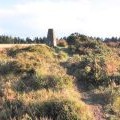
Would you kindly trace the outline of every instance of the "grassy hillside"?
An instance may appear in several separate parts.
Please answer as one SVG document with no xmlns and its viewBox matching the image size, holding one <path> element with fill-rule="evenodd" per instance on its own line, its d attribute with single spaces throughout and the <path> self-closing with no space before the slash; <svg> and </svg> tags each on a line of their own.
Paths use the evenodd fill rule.
<svg viewBox="0 0 120 120">
<path fill-rule="evenodd" d="M 1 84 L 0 91 L 1 102 L 0 111 L 0 119 L 8 120 L 11 119 L 20 119 L 18 120 L 25 119 L 34 119 L 32 120 L 38 119 L 45 120 L 49 119 L 58 120 L 76 120 L 80 119 L 87 120 L 88 118 L 92 120 L 92 114 L 87 107 L 81 100 L 80 98 L 80 94 L 76 89 L 75 85 L 74 84 L 75 81 L 72 76 L 68 75 L 63 67 L 60 66 L 60 62 L 63 58 L 64 57 L 60 57 L 62 53 L 55 53 L 55 50 L 45 45 L 36 45 L 38 46 L 20 47 L 14 47 L 1 53 L 0 56 L 0 86 Z M 86 112 L 83 111 L 86 110 Z"/>
<path fill-rule="evenodd" d="M 120 80 L 120 58 L 115 48 L 111 48 L 101 41 L 86 36 L 73 34 L 67 38 L 67 47 L 57 48 L 52 48 L 45 45 L 22 46 L 18 46 L 1 51 L 0 52 L 0 120 L 64 120 L 95 120 L 102 119 L 102 114 L 104 117 L 104 119 L 113 119 L 118 120 L 120 116 L 120 86 L 119 88 Z M 99 111 L 100 106 L 102 110 Z"/>
<path fill-rule="evenodd" d="M 78 34 L 71 34 L 67 39 L 69 47 L 68 46 L 69 52 L 69 53 L 72 57 L 69 58 L 64 65 L 67 69 L 69 74 L 73 76 L 77 79 L 77 86 L 81 88 L 81 83 L 84 83 L 84 87 L 87 87 L 88 91 L 87 93 L 93 95 L 96 96 L 92 98 L 92 102 L 99 105 L 103 108 L 103 112 L 105 117 L 105 119 L 113 119 L 118 120 L 120 116 L 120 96 L 119 92 L 120 88 L 120 57 L 118 53 L 119 53 L 119 47 L 113 46 L 109 46 L 105 43 L 100 40 L 95 40 L 97 39 L 93 38 Z"/>
</svg>

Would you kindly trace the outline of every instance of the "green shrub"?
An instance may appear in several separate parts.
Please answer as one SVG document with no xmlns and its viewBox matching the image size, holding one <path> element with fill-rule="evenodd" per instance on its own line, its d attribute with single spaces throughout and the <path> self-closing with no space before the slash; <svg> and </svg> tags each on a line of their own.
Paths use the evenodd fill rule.
<svg viewBox="0 0 120 120">
<path fill-rule="evenodd" d="M 42 88 L 50 89 L 48 88 L 55 90 L 61 90 L 67 87 L 71 87 L 72 85 L 72 81 L 71 77 L 67 76 L 69 75 L 60 76 L 56 75 L 46 76 L 42 76 L 40 72 L 39 74 L 39 70 L 36 74 L 38 82 L 38 85 Z"/>
<path fill-rule="evenodd" d="M 20 120 L 33 120 L 32 117 L 31 117 L 27 114 L 23 115 L 23 116 L 18 119 Z M 35 120 L 53 120 L 51 118 L 45 117 L 39 117 L 41 118 L 34 117 Z"/>
<path fill-rule="evenodd" d="M 73 75 L 79 80 L 87 81 L 88 82 L 96 85 L 97 84 L 104 82 L 108 82 L 108 77 L 106 71 L 106 66 L 104 62 L 104 58 L 102 57 L 91 55 L 87 56 L 86 54 L 86 56 L 76 57 L 75 56 L 69 59 L 71 60 L 68 60 L 67 69 L 68 67 L 68 72 Z"/>
<path fill-rule="evenodd" d="M 66 53 L 62 51 L 61 50 L 58 54 L 58 58 L 62 60 L 66 60 L 68 57 L 67 53 Z"/>
<path fill-rule="evenodd" d="M 65 101 L 54 100 L 52 101 L 44 102 L 41 104 L 37 104 L 30 106 L 32 109 L 31 113 L 35 113 L 30 116 L 34 116 L 32 117 L 36 116 L 39 118 L 40 117 L 47 116 L 53 119 L 54 120 L 80 120 L 79 109 L 79 107 L 74 104 L 76 103 L 67 100 Z"/>
<path fill-rule="evenodd" d="M 22 102 L 18 100 L 14 100 L 12 101 L 6 100 L 4 104 L 3 103 L 3 108 L 0 114 L 0 118 L 1 120 L 4 119 L 5 120 L 16 119 L 20 117 L 24 114 L 26 109 L 25 108 L 25 107 Z"/>
<path fill-rule="evenodd" d="M 14 61 L 8 61 L 0 63 L 0 74 L 3 75 L 7 75 L 11 73 L 15 73 L 16 71 L 16 66 Z"/>
<path fill-rule="evenodd" d="M 38 45 L 34 46 L 31 46 L 23 48 L 14 48 L 10 49 L 9 54 L 10 56 L 15 57 L 14 63 L 15 67 L 15 70 L 18 72 L 26 72 L 37 69 L 37 68 L 41 67 L 41 64 L 43 67 L 43 64 L 48 63 L 53 63 L 51 62 L 55 61 L 55 53 L 53 49 L 45 45 Z M 64 55 L 60 55 L 63 57 L 64 56 L 65 58 L 65 53 Z"/>
<path fill-rule="evenodd" d="M 8 55 L 14 57 L 19 54 L 22 53 L 30 52 L 31 53 L 37 53 L 39 55 L 44 55 L 45 57 L 52 58 L 54 57 L 54 50 L 52 48 L 47 46 L 48 45 L 32 45 L 34 46 L 30 46 L 21 48 L 17 46 L 8 50 Z"/>
<path fill-rule="evenodd" d="M 33 90 L 37 90 L 42 88 L 39 82 L 39 81 L 34 74 L 29 74 L 24 76 L 20 79 L 22 80 L 17 81 L 17 83 L 15 85 L 15 89 L 20 92 L 28 92 Z"/>
<path fill-rule="evenodd" d="M 73 86 L 72 85 L 72 81 L 71 77 L 67 76 L 67 75 L 63 77 L 52 75 L 47 75 L 49 76 L 45 75 L 46 76 L 39 74 L 41 73 L 36 73 L 36 75 L 34 74 L 29 75 L 29 74 L 21 78 L 22 79 L 18 81 L 15 87 L 16 90 L 22 92 L 26 91 L 27 92 L 31 91 L 32 90 L 47 89 L 58 90 L 56 91 L 61 90 L 65 88 Z"/>
<path fill-rule="evenodd" d="M 74 54 L 73 56 L 69 58 L 67 62 L 69 63 L 67 64 L 78 63 L 81 61 L 81 56 L 77 54 Z"/>
<path fill-rule="evenodd" d="M 111 99 L 110 103 L 112 107 L 111 107 L 114 112 L 116 115 L 117 116 L 119 116 L 120 118 L 120 87 L 116 88 L 112 88 L 110 99 Z"/>
<path fill-rule="evenodd" d="M 86 55 L 90 55 L 88 54 L 93 53 L 97 55 L 97 54 L 101 55 L 99 54 L 103 55 L 107 55 L 108 53 L 112 53 L 111 49 L 105 44 L 100 40 L 98 40 L 94 38 L 83 35 L 77 34 L 74 34 L 70 35 L 67 39 L 67 41 L 69 46 L 69 50 L 71 54 L 75 54 Z"/>
<path fill-rule="evenodd" d="M 118 98 L 117 96 L 113 102 L 113 106 L 112 107 L 114 112 L 118 114 L 120 117 L 120 96 L 118 96 Z"/>
<path fill-rule="evenodd" d="M 44 113 L 42 116 L 38 117 L 37 116 L 36 114 L 34 117 L 31 115 L 31 108 L 29 108 L 29 106 L 24 105 L 21 101 L 17 100 L 13 100 L 13 101 L 6 100 L 4 104 L 3 103 L 3 108 L 0 112 L 0 120 L 34 120 L 32 119 L 37 120 L 51 120 L 53 119 L 44 116 Z M 34 107 L 34 112 L 36 112 L 37 106 L 35 109 Z M 42 112 L 42 107 L 41 110 Z M 32 105 L 31 107 L 33 107 Z"/>
<path fill-rule="evenodd" d="M 67 47 L 67 42 L 64 40 L 59 40 L 57 45 L 60 47 Z"/>
<path fill-rule="evenodd" d="M 31 103 L 26 105 L 21 102 L 22 101 L 16 100 L 10 101 L 8 100 L 4 103 L 2 111 L 0 113 L 0 119 L 8 120 L 11 119 L 25 120 L 27 119 L 32 120 L 36 119 L 36 120 L 40 119 L 41 120 L 82 120 L 91 120 L 93 119 L 91 114 L 89 113 L 88 115 L 88 112 L 84 105 L 81 104 L 81 102 L 76 103 L 76 101 L 69 100 L 65 99 L 53 99 L 55 100 L 50 100 L 41 102 Z M 85 109 L 86 109 L 86 112 L 82 111 Z"/>
</svg>

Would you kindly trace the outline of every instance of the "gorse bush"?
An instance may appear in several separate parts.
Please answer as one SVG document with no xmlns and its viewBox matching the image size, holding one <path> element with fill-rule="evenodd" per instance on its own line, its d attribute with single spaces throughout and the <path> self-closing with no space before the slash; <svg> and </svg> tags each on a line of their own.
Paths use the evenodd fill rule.
<svg viewBox="0 0 120 120">
<path fill-rule="evenodd" d="M 67 47 L 67 43 L 66 40 L 59 40 L 57 44 L 57 46 L 62 47 Z"/>
<path fill-rule="evenodd" d="M 102 54 L 106 55 L 111 52 L 111 49 L 105 44 L 101 41 L 99 40 L 97 40 L 91 37 L 84 36 L 84 35 L 77 34 L 74 34 L 70 35 L 67 39 L 67 41 L 69 45 L 69 51 L 73 54 L 88 55 L 91 53 L 97 54 L 101 54 L 102 56 Z"/>
<path fill-rule="evenodd" d="M 64 76 L 66 77 L 63 78 L 59 76 L 54 76 L 56 75 L 52 76 L 48 76 L 42 77 L 44 76 L 40 77 L 42 76 L 37 76 L 38 81 L 38 85 L 42 88 L 50 89 L 48 88 L 55 90 L 62 90 L 64 88 L 66 88 L 64 87 L 68 85 L 69 86 L 73 85 L 72 84 L 72 80 L 68 77 Z"/>
<path fill-rule="evenodd" d="M 10 119 L 23 119 L 23 117 L 27 119 L 32 119 L 50 120 L 83 120 L 88 120 L 86 119 L 92 120 L 92 118 L 91 113 L 84 113 L 83 109 L 86 109 L 86 106 L 85 108 L 83 103 L 83 106 L 81 103 L 79 104 L 74 101 L 61 99 L 62 100 L 56 99 L 52 100 L 51 100 L 40 103 L 39 102 L 31 104 L 26 105 L 22 103 L 22 102 L 18 100 L 10 101 L 6 101 L 3 105 L 4 108 L 0 114 L 0 118 L 5 120 Z M 46 115 L 46 119 L 45 118 Z"/>
<path fill-rule="evenodd" d="M 120 88 L 114 88 L 111 92 L 111 94 L 110 99 L 111 99 L 110 103 L 112 107 L 112 109 L 116 115 L 116 116 L 120 117 Z"/>
<path fill-rule="evenodd" d="M 83 56 L 79 57 L 75 56 L 72 58 L 70 58 L 70 61 L 69 59 L 67 64 L 68 72 L 73 75 L 79 80 L 87 81 L 88 83 L 97 84 L 104 82 L 108 82 L 107 79 L 108 79 L 106 71 L 106 66 L 104 62 L 104 58 L 96 56 L 91 55 L 89 56 Z"/>
<path fill-rule="evenodd" d="M 16 119 L 23 115 L 25 111 L 25 107 L 22 102 L 18 100 L 10 101 L 8 101 L 8 100 L 4 102 L 2 111 L 1 111 L 0 115 L 0 119 L 5 119 L 3 120 L 12 119 Z"/>
<path fill-rule="evenodd" d="M 13 72 L 16 72 L 15 68 L 16 70 L 15 62 L 13 61 L 8 61 L 10 60 L 2 62 L 0 64 L 0 74 L 3 75 L 9 74 Z"/>
<path fill-rule="evenodd" d="M 88 120 L 86 119 L 92 120 L 92 116 L 90 112 L 88 114 L 87 110 L 85 114 L 82 110 L 84 109 L 88 110 L 87 109 L 84 105 L 83 103 L 76 103 L 76 101 L 69 100 L 63 99 L 55 99 L 53 100 L 49 100 L 51 101 L 43 102 L 41 105 L 40 103 L 32 104 L 32 106 L 30 104 L 30 107 L 32 107 L 31 111 L 32 109 L 30 116 L 35 116 L 39 117 L 44 115 L 47 116 L 49 117 L 47 118 L 52 118 L 54 120 L 82 120 L 80 119 L 84 120 Z"/>
<path fill-rule="evenodd" d="M 66 60 L 68 58 L 68 54 L 62 51 L 60 51 L 57 56 L 60 60 Z"/>
<path fill-rule="evenodd" d="M 112 107 L 114 112 L 119 116 L 120 116 L 120 96 L 116 97 L 116 98 L 113 103 L 113 107 Z"/>
<path fill-rule="evenodd" d="M 4 109 L 1 111 L 0 115 L 0 119 L 9 120 L 7 119 L 18 120 L 16 119 L 21 120 L 30 120 L 34 119 L 39 120 L 39 119 L 42 120 L 52 120 L 50 119 L 49 119 L 46 117 L 37 118 L 37 116 L 34 116 L 32 119 L 32 115 L 31 117 L 30 114 L 29 107 L 24 105 L 21 101 L 17 100 L 13 100 L 15 101 L 5 101 L 5 103 L 3 105 Z"/>
<path fill-rule="evenodd" d="M 47 89 L 58 90 L 56 91 L 61 90 L 68 87 L 72 87 L 72 79 L 68 76 L 64 76 L 64 78 L 59 76 L 54 76 L 56 75 L 52 76 L 46 76 L 38 75 L 38 74 L 36 75 L 32 74 L 34 75 L 29 75 L 25 76 L 18 81 L 15 87 L 17 91 L 24 92 L 24 91 L 28 92 L 32 90 L 46 89 L 49 90 Z"/>
<path fill-rule="evenodd" d="M 120 87 L 116 87 L 110 86 L 111 87 L 107 87 L 104 91 L 104 92 L 106 95 L 106 100 L 105 109 L 107 114 L 109 114 L 109 119 L 113 119 L 118 120 L 120 116 Z"/>
<path fill-rule="evenodd" d="M 35 114 L 35 116 L 40 117 L 42 115 L 48 116 L 49 117 L 53 119 L 54 120 L 80 120 L 79 113 L 79 107 L 74 105 L 76 104 L 75 103 L 70 101 L 66 101 L 52 100 L 54 101 L 49 101 L 42 104 L 37 104 L 36 103 L 35 108 L 34 110 L 34 105 L 32 105 L 33 109 L 34 112 L 31 112 Z"/>
</svg>

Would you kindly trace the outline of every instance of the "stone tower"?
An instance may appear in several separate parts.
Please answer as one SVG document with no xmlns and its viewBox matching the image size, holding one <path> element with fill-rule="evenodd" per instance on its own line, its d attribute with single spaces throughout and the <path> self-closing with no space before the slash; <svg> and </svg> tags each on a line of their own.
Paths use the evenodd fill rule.
<svg viewBox="0 0 120 120">
<path fill-rule="evenodd" d="M 48 45 L 56 47 L 55 46 L 57 45 L 55 36 L 54 31 L 53 29 L 48 29 L 47 40 Z"/>
</svg>

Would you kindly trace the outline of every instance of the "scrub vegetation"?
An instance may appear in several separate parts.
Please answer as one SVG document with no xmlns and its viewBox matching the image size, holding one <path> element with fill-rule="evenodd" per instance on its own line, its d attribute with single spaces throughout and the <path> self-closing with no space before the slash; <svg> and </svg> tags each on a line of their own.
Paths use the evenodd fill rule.
<svg viewBox="0 0 120 120">
<path fill-rule="evenodd" d="M 98 39 L 75 33 L 76 34 L 72 34 L 65 39 L 58 43 L 59 47 L 53 48 L 43 44 L 24 46 L 19 45 L 5 49 L 0 51 L 0 120 L 101 120 L 107 120 L 119 120 L 120 116 L 120 64 L 119 45 L 115 46 L 107 42 Z"/>
</svg>

